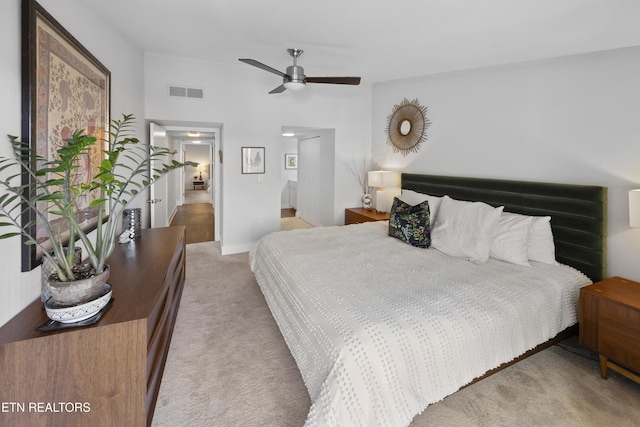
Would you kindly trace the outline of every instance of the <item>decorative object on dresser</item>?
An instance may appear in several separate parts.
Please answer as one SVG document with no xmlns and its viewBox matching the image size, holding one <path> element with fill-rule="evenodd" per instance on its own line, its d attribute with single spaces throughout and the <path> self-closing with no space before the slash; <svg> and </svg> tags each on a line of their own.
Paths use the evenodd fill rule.
<svg viewBox="0 0 640 427">
<path fill-rule="evenodd" d="M 0 239 L 21 235 L 27 245 L 37 247 L 55 271 L 46 279 L 51 298 L 44 302 L 49 309 L 59 309 L 102 299 L 107 291 L 110 269 L 106 260 L 113 251 L 118 239 L 117 233 L 124 210 L 149 186 L 167 173 L 188 164 L 175 161 L 154 168 L 152 177 L 147 175 L 151 163 L 173 155 L 167 148 L 159 148 L 140 143 L 131 133 L 134 122 L 133 116 L 124 114 L 122 119 L 111 122 L 107 141 L 77 130 L 64 141 L 57 141 L 58 147 L 47 157 L 39 156 L 33 148 L 27 147 L 14 136 L 9 137 L 14 158 L 0 157 L 0 168 L 15 173 L 0 184 L 6 191 L 0 198 L 0 226 L 8 226 L 18 230 L 2 234 Z M 86 209 L 96 210 L 95 239 L 88 238 L 89 229 L 84 228 Z M 81 264 L 76 263 L 78 258 L 72 249 L 80 239 L 89 260 Z M 40 220 L 22 222 L 24 211 Z M 11 185 L 21 174 L 26 180 L 19 186 Z M 89 164 L 86 169 L 79 168 L 78 164 Z M 88 208 L 83 208 L 88 201 Z"/>
<path fill-rule="evenodd" d="M 387 142 L 391 147 L 393 152 L 400 153 L 404 156 L 411 152 L 417 152 L 421 143 L 427 139 L 426 130 L 429 126 L 430 122 L 426 117 L 427 108 L 420 105 L 417 99 L 410 101 L 405 98 L 400 104 L 394 105 L 391 113 L 387 118 L 387 125 L 386 130 L 387 138 Z"/>
<path fill-rule="evenodd" d="M 132 208 L 123 210 L 123 217 L 122 232 L 130 239 L 135 239 L 141 236 L 142 225 L 141 222 L 142 212 L 141 208 Z"/>
<path fill-rule="evenodd" d="M 49 276 L 55 272 L 55 267 L 48 258 L 44 257 L 43 256 L 41 266 L 41 301 L 43 304 L 51 297 L 51 293 L 48 286 L 48 280 Z M 75 247 L 74 250 L 75 250 L 74 255 L 75 253 L 74 265 L 80 264 L 82 260 L 82 247 Z M 65 248 L 65 255 L 67 251 Z"/>
<path fill-rule="evenodd" d="M 635 381 L 640 383 L 640 283 L 618 277 L 613 277 L 580 289 L 580 343 L 591 350 L 599 354 L 601 377 L 606 380 L 609 368 Z"/>
<path fill-rule="evenodd" d="M 389 213 L 384 213 L 378 212 L 374 209 L 358 208 L 346 208 L 345 211 L 345 225 L 355 224 L 360 223 L 366 222 L 381 221 L 385 221 L 389 219 Z"/>
<path fill-rule="evenodd" d="M 379 212 L 389 212 L 394 197 L 400 195 L 401 193 L 399 189 L 399 173 L 393 171 L 381 170 L 376 171 L 368 171 L 368 185 L 378 189 L 375 194 L 375 209 Z M 386 188 L 390 190 L 385 190 Z"/>
<path fill-rule="evenodd" d="M 372 205 L 372 201 L 373 201 L 372 197 L 370 193 L 364 193 L 362 197 L 362 204 L 364 209 L 371 209 Z"/>
<path fill-rule="evenodd" d="M 141 238 L 133 245 L 117 245 L 108 261 L 113 270 L 110 278 L 116 302 L 95 325 L 84 328 L 72 327 L 51 332 L 36 331 L 37 326 L 49 323 L 39 301 L 35 301 L 0 328 L 0 402 L 39 402 L 54 404 L 61 402 L 84 402 L 84 410 L 49 412 L 7 412 L 0 414 L 0 424 L 16 426 L 56 425 L 65 426 L 92 425 L 145 426 L 151 422 L 185 280 L 185 227 L 143 229 Z"/>
</svg>

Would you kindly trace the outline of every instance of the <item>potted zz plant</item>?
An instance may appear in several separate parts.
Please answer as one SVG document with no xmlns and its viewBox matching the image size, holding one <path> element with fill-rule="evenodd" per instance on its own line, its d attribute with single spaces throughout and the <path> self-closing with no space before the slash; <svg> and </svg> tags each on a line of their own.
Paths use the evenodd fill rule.
<svg viewBox="0 0 640 427">
<path fill-rule="evenodd" d="M 133 115 L 123 115 L 121 120 L 111 120 L 107 140 L 98 139 L 79 130 L 66 140 L 66 144 L 56 149 L 50 160 L 41 157 L 14 136 L 9 136 L 14 158 L 0 157 L 0 172 L 9 176 L 0 180 L 0 186 L 6 190 L 0 197 L 0 226 L 12 227 L 17 230 L 1 234 L 0 239 L 23 235 L 27 245 L 36 245 L 55 271 L 48 278 L 48 286 L 53 301 L 60 307 L 76 306 L 94 300 L 104 292 L 110 268 L 105 262 L 114 249 L 118 239 L 117 230 L 124 211 L 137 196 L 157 180 L 171 171 L 188 165 L 197 166 L 194 162 L 163 161 L 174 154 L 168 149 L 144 144 L 132 135 Z M 88 236 L 89 230 L 82 227 L 86 217 L 80 206 L 85 206 L 89 200 L 88 209 L 97 210 L 94 240 Z M 94 168 L 93 176 L 85 177 L 86 168 L 80 168 L 81 162 L 88 163 L 92 155 L 101 151 L 105 154 Z M 80 263 L 75 246 L 78 239 L 86 251 L 86 261 Z M 22 223 L 22 215 L 31 211 L 38 220 Z M 36 222 L 43 229 L 46 239 L 38 238 L 35 234 Z M 13 184 L 26 174 L 29 178 L 20 185 Z"/>
</svg>

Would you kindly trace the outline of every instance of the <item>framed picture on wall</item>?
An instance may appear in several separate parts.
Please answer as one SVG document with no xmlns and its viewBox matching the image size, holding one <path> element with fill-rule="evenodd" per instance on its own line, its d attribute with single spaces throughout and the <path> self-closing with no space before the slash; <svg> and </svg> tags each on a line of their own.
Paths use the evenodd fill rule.
<svg viewBox="0 0 640 427">
<path fill-rule="evenodd" d="M 265 174 L 265 147 L 242 147 L 242 174 Z"/>
<path fill-rule="evenodd" d="M 108 136 L 110 117 L 110 71 L 44 9 L 35 0 L 22 0 L 22 141 L 45 161 L 51 158 L 75 130 L 82 130 L 86 134 L 104 141 Z M 81 179 L 88 184 L 98 172 L 98 168 L 104 157 L 104 150 L 97 148 L 88 152 L 75 175 L 75 179 Z M 101 195 L 97 192 L 76 205 L 78 215 L 85 218 L 83 227 L 87 230 L 95 229 L 98 219 L 98 209 L 90 204 Z M 22 257 L 22 271 L 28 271 L 39 265 L 43 253 L 34 245 L 24 245 Z M 48 248 L 42 219 L 29 211 L 28 218 L 23 216 L 24 224 L 32 222 L 32 234 Z M 23 178 L 23 185 L 31 184 L 33 178 L 25 174 Z"/>
<path fill-rule="evenodd" d="M 285 169 L 297 169 L 297 154 L 285 154 Z"/>
</svg>

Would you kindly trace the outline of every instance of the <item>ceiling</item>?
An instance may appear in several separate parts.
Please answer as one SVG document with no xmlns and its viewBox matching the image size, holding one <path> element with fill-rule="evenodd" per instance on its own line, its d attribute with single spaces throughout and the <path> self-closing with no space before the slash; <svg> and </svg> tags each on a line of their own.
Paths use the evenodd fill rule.
<svg viewBox="0 0 640 427">
<path fill-rule="evenodd" d="M 299 61 L 309 76 L 361 76 L 364 84 L 429 74 L 640 45 L 640 0 L 481 0 L 332 0 L 316 1 L 294 0 L 108 0 L 83 0 L 129 40 L 146 51 L 183 57 L 204 59 L 250 67 L 239 62 L 238 58 L 251 58 L 283 71 L 292 62 L 286 48 L 299 48 L 305 50 Z"/>
</svg>

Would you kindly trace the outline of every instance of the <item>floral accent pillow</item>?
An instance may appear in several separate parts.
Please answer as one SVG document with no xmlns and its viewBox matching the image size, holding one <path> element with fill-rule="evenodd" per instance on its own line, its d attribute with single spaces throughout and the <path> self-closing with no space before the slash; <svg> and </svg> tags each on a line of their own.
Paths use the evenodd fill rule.
<svg viewBox="0 0 640 427">
<path fill-rule="evenodd" d="M 389 230 L 388 235 L 399 239 L 414 246 L 422 248 L 427 248 L 431 245 L 430 226 L 430 214 L 428 201 L 426 200 L 419 204 L 413 205 L 408 204 L 396 197 L 395 197 L 391 208 L 389 220 Z"/>
</svg>

